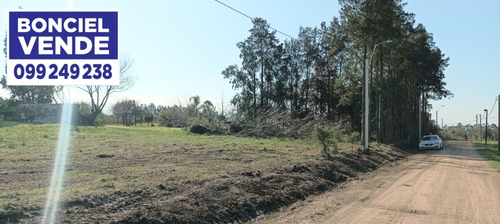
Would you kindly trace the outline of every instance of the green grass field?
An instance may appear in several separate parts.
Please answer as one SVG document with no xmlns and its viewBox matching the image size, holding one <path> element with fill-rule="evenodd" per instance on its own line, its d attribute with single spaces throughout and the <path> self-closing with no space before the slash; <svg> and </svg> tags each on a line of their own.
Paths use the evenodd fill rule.
<svg viewBox="0 0 500 224">
<path fill-rule="evenodd" d="M 406 157 L 407 153 L 391 146 L 374 143 L 370 154 L 361 153 L 359 143 L 338 143 L 339 153 L 326 160 L 320 156 L 321 145 L 312 140 L 302 140 L 271 138 L 246 138 L 233 136 L 192 134 L 178 128 L 136 126 L 128 127 L 110 125 L 102 127 L 80 127 L 72 132 L 61 200 L 63 207 L 63 220 L 95 220 L 90 222 L 102 222 L 140 220 L 137 211 L 150 211 L 153 204 L 160 206 L 157 211 L 146 216 L 162 222 L 178 220 L 189 222 L 200 222 L 210 215 L 212 221 L 248 219 L 250 214 L 275 211 L 278 207 L 286 206 L 311 194 L 319 193 L 353 177 Z M 39 223 L 49 188 L 59 129 L 59 124 L 29 124 L 10 122 L 0 122 L 0 222 Z"/>
<path fill-rule="evenodd" d="M 272 138 L 268 139 L 246 138 L 231 136 L 209 135 L 198 135 L 189 133 L 178 128 L 154 127 L 141 127 L 106 126 L 102 127 L 79 127 L 72 135 L 65 179 L 64 199 L 69 199 L 82 196 L 157 185 L 169 181 L 177 181 L 200 180 L 212 177 L 251 170 L 264 170 L 281 168 L 290 164 L 311 161 L 319 158 L 321 145 L 310 141 Z M 58 137 L 59 124 L 27 124 L 11 122 L 0 122 L 0 173 L 2 177 L 0 181 L 0 208 L 10 204 L 21 206 L 37 206 L 42 205 L 49 187 L 53 161 Z M 351 150 L 351 144 L 340 144 L 342 150 Z"/>
<path fill-rule="evenodd" d="M 482 156 L 486 159 L 487 159 L 490 164 L 499 171 L 500 171 L 500 155 L 498 149 L 498 142 L 494 141 L 496 142 L 488 142 L 487 146 L 484 142 L 475 142 L 475 145 L 481 155 Z"/>
</svg>

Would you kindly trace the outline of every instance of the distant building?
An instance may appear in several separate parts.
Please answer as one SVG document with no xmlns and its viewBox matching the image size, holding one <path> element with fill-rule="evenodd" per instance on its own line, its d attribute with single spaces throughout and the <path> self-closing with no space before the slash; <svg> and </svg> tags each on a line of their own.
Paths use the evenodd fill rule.
<svg viewBox="0 0 500 224">
<path fill-rule="evenodd" d="M 62 104 L 24 104 L 20 106 L 21 119 L 27 122 L 36 123 L 60 123 L 62 110 Z M 76 121 L 76 117 L 78 113 L 78 104 L 73 104 L 73 120 Z"/>
</svg>

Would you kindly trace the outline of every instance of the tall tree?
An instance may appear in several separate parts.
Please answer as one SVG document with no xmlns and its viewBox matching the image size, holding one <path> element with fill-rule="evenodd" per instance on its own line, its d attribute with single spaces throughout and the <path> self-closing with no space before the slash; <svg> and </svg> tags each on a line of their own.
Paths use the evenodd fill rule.
<svg viewBox="0 0 500 224">
<path fill-rule="evenodd" d="M 141 107 L 133 100 L 124 99 L 124 100 L 119 101 L 115 104 L 113 105 L 112 109 L 113 113 L 116 117 L 118 123 L 118 118 L 121 118 L 123 126 L 129 126 L 135 124 L 136 120 L 137 108 Z"/>
<path fill-rule="evenodd" d="M 244 87 L 243 91 L 239 95 L 237 104 L 248 103 L 248 98 L 251 98 L 251 105 L 240 105 L 244 107 L 249 107 L 253 110 L 252 115 L 254 117 L 258 109 L 268 108 L 269 100 L 272 96 L 274 86 L 273 84 L 275 73 L 276 57 L 275 53 L 278 41 L 275 35 L 276 31 L 272 30 L 267 22 L 261 18 L 255 18 L 253 21 L 253 27 L 250 31 L 250 36 L 243 41 L 238 43 L 237 45 L 241 52 L 240 57 L 242 60 L 242 68 L 240 72 L 236 65 L 228 67 L 223 73 L 224 77 L 230 79 L 234 86 Z M 248 73 L 248 77 L 242 77 L 241 75 L 246 76 Z"/>
<path fill-rule="evenodd" d="M 113 85 L 104 86 L 94 85 L 89 85 L 82 87 L 77 87 L 87 93 L 90 98 L 91 111 L 90 120 L 94 123 L 97 118 L 104 108 L 108 101 L 111 94 L 118 92 L 122 92 L 127 90 L 132 87 L 134 83 L 134 79 L 129 72 L 129 70 L 134 62 L 128 57 L 123 57 L 120 61 L 120 85 L 113 86 Z"/>
<path fill-rule="evenodd" d="M 199 106 L 201 102 L 201 100 L 199 96 L 197 95 L 195 96 L 191 96 L 189 100 L 191 103 L 192 104 L 188 105 L 189 111 L 191 117 L 195 117 L 198 118 L 199 116 Z"/>
<path fill-rule="evenodd" d="M 317 28 L 304 27 L 300 27 L 298 38 L 301 48 L 301 66 L 303 77 L 303 85 L 301 94 L 303 98 L 302 104 L 304 108 L 305 114 L 309 113 L 310 93 L 311 81 L 313 74 L 313 70 L 319 53 L 318 38 L 318 32 Z"/>
<path fill-rule="evenodd" d="M 207 119 L 208 119 L 209 122 L 212 122 L 216 116 L 215 109 L 215 108 L 212 102 L 208 100 L 206 100 L 201 106 L 202 111 L 201 112 L 201 116 Z"/>
<path fill-rule="evenodd" d="M 353 131 L 361 130 L 363 108 L 364 102 L 363 91 L 370 96 L 370 118 L 371 136 L 376 135 L 378 142 L 416 139 L 417 135 L 415 127 L 418 126 L 419 99 L 424 98 L 424 114 L 428 103 L 427 99 L 438 99 L 453 95 L 445 88 L 444 73 L 448 60 L 432 40 L 432 34 L 428 33 L 423 26 L 414 24 L 414 14 L 403 11 L 404 4 L 401 0 L 338 0 L 342 8 L 339 18 L 333 18 L 329 25 L 323 22 L 319 28 L 301 27 L 297 38 L 278 44 L 272 32 L 266 32 L 266 23 L 262 20 L 255 20 L 249 37 L 237 45 L 241 51 L 242 67 L 234 65 L 225 69 L 222 73 L 239 93 L 233 98 L 232 103 L 237 106 L 238 112 L 249 118 L 255 118 L 258 110 L 271 107 L 292 111 L 297 115 L 304 116 L 312 112 L 316 115 L 325 115 L 332 120 L 342 121 L 343 126 Z M 370 87 L 364 90 L 364 75 L 370 76 Z M 391 39 L 392 44 L 376 45 Z M 371 59 L 369 65 L 365 64 L 366 59 Z M 367 74 L 366 65 L 370 68 Z"/>
<path fill-rule="evenodd" d="M 257 101 L 255 77 L 255 73 L 251 74 L 239 69 L 237 65 L 231 65 L 221 72 L 225 79 L 229 79 L 233 89 L 241 91 L 235 95 L 231 101 L 232 104 L 236 106 L 238 113 L 244 117 L 251 118 L 256 114 L 257 105 Z"/>
<path fill-rule="evenodd" d="M 300 60 L 301 62 L 300 51 L 300 42 L 296 39 L 292 39 L 292 40 L 284 42 L 284 49 L 283 53 L 281 74 L 286 81 L 287 79 L 286 86 L 288 92 L 285 96 L 288 98 L 290 111 L 299 112 L 300 110 L 299 99 L 300 101 L 300 89 L 302 80 L 301 71 L 301 67 Z"/>
<path fill-rule="evenodd" d="M 19 104 L 20 103 L 15 100 L 11 99 L 3 99 L 1 96 L 0 99 L 0 121 L 3 120 L 18 120 L 20 119 L 20 115 L 18 110 Z"/>
</svg>

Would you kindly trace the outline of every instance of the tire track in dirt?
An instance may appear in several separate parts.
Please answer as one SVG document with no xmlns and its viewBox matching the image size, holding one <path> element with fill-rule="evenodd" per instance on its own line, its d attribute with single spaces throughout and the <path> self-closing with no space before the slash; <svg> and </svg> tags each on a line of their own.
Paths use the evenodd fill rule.
<svg viewBox="0 0 500 224">
<path fill-rule="evenodd" d="M 348 183 L 341 189 L 329 192 L 300 203 L 282 212 L 271 215 L 262 223 L 454 223 L 498 223 L 500 219 L 500 173 L 493 168 L 483 159 L 479 155 L 471 142 L 451 141 L 446 143 L 444 150 L 426 151 L 409 157 L 406 162 L 379 170 L 367 175 L 361 180 Z"/>
</svg>

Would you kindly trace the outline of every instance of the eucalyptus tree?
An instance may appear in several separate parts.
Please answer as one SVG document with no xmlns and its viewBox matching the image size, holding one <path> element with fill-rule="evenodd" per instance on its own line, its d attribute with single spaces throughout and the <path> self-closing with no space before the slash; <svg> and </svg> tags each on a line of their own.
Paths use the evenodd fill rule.
<svg viewBox="0 0 500 224">
<path fill-rule="evenodd" d="M 301 95 L 303 96 L 301 105 L 304 107 L 305 114 L 309 113 L 310 93 L 311 81 L 316 60 L 318 59 L 319 50 L 318 41 L 318 29 L 309 27 L 300 27 L 299 29 L 298 40 L 300 44 L 301 49 L 300 53 L 301 59 L 301 66 L 303 77 L 302 90 Z"/>
<path fill-rule="evenodd" d="M 371 127 L 375 127 L 378 142 L 387 139 L 391 141 L 405 139 L 409 136 L 415 136 L 415 127 L 418 126 L 419 98 L 424 98 L 424 105 L 428 105 L 425 100 L 429 95 L 436 98 L 450 96 L 449 91 L 445 89 L 444 72 L 448 60 L 432 42 L 432 35 L 420 27 L 414 27 L 414 15 L 403 10 L 405 4 L 400 0 L 339 0 L 342 7 L 341 14 L 342 27 L 351 43 L 348 60 L 354 60 L 355 67 L 364 68 L 363 61 L 368 58 L 372 58 L 369 73 L 371 77 L 370 94 L 371 98 L 370 103 L 371 113 L 377 116 L 371 116 Z M 386 40 L 392 40 L 391 47 L 382 45 L 374 53 L 372 50 L 376 44 Z"/>
<path fill-rule="evenodd" d="M 233 99 L 233 103 L 240 105 L 238 107 L 252 110 L 251 116 L 255 116 L 258 109 L 262 109 L 267 107 L 269 103 L 269 98 L 272 96 L 275 67 L 276 49 L 277 51 L 278 41 L 275 35 L 276 31 L 270 28 L 269 24 L 263 18 L 255 18 L 253 21 L 253 27 L 249 30 L 250 36 L 241 42 L 237 43 L 237 46 L 240 50 L 240 57 L 242 60 L 242 66 L 241 71 L 236 65 L 230 66 L 223 71 L 224 77 L 230 80 L 234 88 L 243 90 Z M 251 105 L 247 105 L 249 101 L 251 101 Z"/>
</svg>

